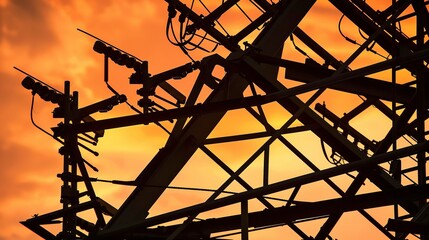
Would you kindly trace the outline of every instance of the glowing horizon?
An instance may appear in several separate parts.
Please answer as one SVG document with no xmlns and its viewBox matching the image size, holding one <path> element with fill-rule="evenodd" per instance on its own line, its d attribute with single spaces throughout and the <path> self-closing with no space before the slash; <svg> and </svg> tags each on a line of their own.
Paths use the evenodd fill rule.
<svg viewBox="0 0 429 240">
<path fill-rule="evenodd" d="M 155 74 L 189 62 L 189 58 L 178 48 L 169 43 L 165 35 L 165 27 L 167 16 L 167 4 L 163 1 L 152 0 L 140 1 L 129 0 L 125 1 L 46 1 L 0 0 L 0 57 L 2 64 L 0 70 L 2 103 L 0 152 L 1 156 L 0 186 L 2 190 L 0 220 L 3 230 L 0 234 L 0 240 L 21 239 L 35 239 L 36 235 L 18 223 L 36 214 L 43 214 L 62 208 L 59 201 L 61 180 L 55 176 L 62 170 L 62 158 L 58 153 L 59 144 L 30 124 L 30 113 L 31 93 L 21 86 L 21 81 L 26 75 L 14 70 L 14 65 L 62 91 L 64 81 L 70 79 L 72 90 L 79 91 L 80 107 L 113 96 L 103 81 L 103 57 L 92 50 L 94 39 L 76 30 L 82 29 L 125 51 L 149 62 L 149 73 Z M 101 171 L 89 173 L 101 179 L 133 180 L 165 143 L 168 134 L 154 124 L 108 130 L 95 149 L 101 154 L 98 158 L 84 151 L 85 157 Z M 337 24 L 342 14 L 326 1 L 317 1 L 300 26 L 343 62 L 358 47 L 344 40 L 338 32 Z M 187 167 L 177 177 L 171 185 L 216 189 L 228 175 L 207 158 L 201 151 L 197 152 Z M 233 111 L 228 113 L 209 137 L 263 130 L 263 126 L 243 111 Z M 232 161 L 227 162 L 237 169 L 262 142 L 254 139 L 248 142 L 228 145 L 215 144 L 208 147 L 215 153 Z M 205 193 L 190 196 L 174 190 L 167 190 L 167 194 L 163 196 L 154 208 L 151 215 L 204 201 L 209 195 Z M 109 83 L 118 91 L 127 95 L 129 102 L 136 107 L 139 97 L 135 93 L 139 86 L 129 84 L 128 78 L 132 71 L 111 63 Z M 339 115 L 348 111 L 359 98 L 329 90 L 319 101 L 325 102 L 329 108 Z M 95 182 L 96 193 L 115 207 L 120 207 L 132 189 Z M 288 155 L 290 163 L 274 165 L 276 172 L 269 181 L 273 182 L 283 179 L 283 174 L 292 177 L 311 172 L 305 165 Z M 52 119 L 53 104 L 42 102 L 40 98 L 35 100 L 34 119 L 43 128 L 47 130 L 59 123 L 58 119 Z M 356 214 L 347 213 L 332 233 L 347 239 L 362 239 L 362 230 L 368 225 L 346 229 L 347 224 L 355 221 Z M 291 134 L 290 141 L 309 150 L 305 152 L 309 159 L 318 159 L 322 154 L 319 141 L 308 142 L 312 137 L 305 134 Z M 290 114 L 272 104 L 265 107 L 272 125 L 278 128 L 286 121 Z M 360 129 L 376 140 L 384 137 L 391 124 L 385 116 L 379 125 L 369 129 Z M 318 191 L 307 189 L 300 195 L 303 199 L 316 200 L 321 195 L 325 198 L 331 198 L 337 194 L 322 185 Z M 187 96 L 197 75 L 193 73 L 187 78 L 170 83 Z M 360 60 L 353 63 L 352 68 L 358 68 L 382 60 L 380 56 L 365 52 Z M 283 54 L 289 58 L 303 63 L 306 57 L 294 49 L 291 42 L 287 40 Z M 357 128 L 367 125 L 370 119 L 381 116 L 378 111 L 371 109 L 353 123 Z M 101 119 L 114 116 L 135 114 L 123 103 L 111 115 L 95 114 Z M 257 168 L 250 168 L 245 174 L 256 187 L 263 183 Z M 234 15 L 228 15 L 223 19 L 233 29 L 240 29 L 243 20 L 234 19 Z M 277 159 L 285 158 L 282 146 L 272 147 Z M 355 39 L 360 37 L 358 30 L 345 27 L 344 31 Z M 285 226 L 278 231 L 272 231 L 274 239 L 290 232 Z M 189 54 L 198 61 L 207 54 L 196 51 Z M 376 238 L 382 233 L 375 230 L 367 233 L 366 238 Z M 376 213 L 392 212 L 389 207 L 371 210 Z M 361 192 L 369 192 L 376 189 L 369 183 Z M 319 159 L 320 167 L 327 168 L 333 166 Z M 344 188 L 348 187 L 351 180 L 346 178 L 341 180 Z M 219 46 L 218 53 L 227 56 L 228 51 Z M 232 190 L 242 191 L 241 186 L 232 185 Z M 284 82 L 284 69 L 278 74 Z M 303 223 L 303 229 L 311 229 L 308 223 Z M 381 55 L 387 55 L 383 50 L 377 49 Z M 345 26 L 354 26 L 349 22 L 345 22 Z M 287 81 L 291 86 L 297 82 Z M 217 167 L 218 171 L 207 171 Z M 380 10 L 386 6 L 380 3 Z M 255 237 L 264 238 L 255 233 Z M 172 124 L 166 123 L 170 129 Z M 295 41 L 301 47 L 302 43 Z"/>
</svg>

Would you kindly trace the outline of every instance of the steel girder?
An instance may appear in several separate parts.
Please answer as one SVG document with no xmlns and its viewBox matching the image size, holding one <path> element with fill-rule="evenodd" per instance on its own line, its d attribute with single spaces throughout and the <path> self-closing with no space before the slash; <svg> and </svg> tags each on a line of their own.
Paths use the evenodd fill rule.
<svg viewBox="0 0 429 240">
<path fill-rule="evenodd" d="M 64 120 L 67 124 L 54 128 L 55 135 L 66 139 L 82 133 L 173 119 L 177 120 L 165 147 L 159 151 L 134 181 L 128 182 L 136 188 L 117 211 L 96 197 L 82 158 L 77 164 L 91 197 L 90 203 L 66 205 L 63 210 L 24 221 L 24 225 L 46 239 L 56 239 L 40 225 L 54 223 L 60 217 L 87 230 L 88 235 L 72 232 L 81 238 L 96 239 L 207 239 L 215 237 L 214 233 L 233 230 L 238 230 L 243 240 L 248 239 L 249 228 L 260 229 L 287 224 L 302 240 L 313 238 L 298 227 L 297 222 L 327 219 L 314 238 L 319 239 L 331 238 L 330 234 L 344 212 L 357 211 L 390 239 L 404 239 L 408 233 L 418 233 L 425 240 L 427 232 L 420 230 L 428 224 L 427 215 L 426 154 L 428 150 L 425 127 L 427 112 L 426 81 L 429 52 L 427 46 L 428 12 L 423 1 L 398 1 L 382 12 L 377 12 L 363 0 L 329 0 L 335 7 L 368 35 L 366 41 L 343 64 L 302 30 L 298 25 L 314 4 L 314 0 L 291 0 L 272 3 L 263 0 L 251 1 L 263 13 L 233 36 L 224 33 L 216 26 L 220 17 L 238 4 L 240 0 L 229 0 L 205 16 L 201 16 L 178 0 L 167 0 L 172 18 L 178 10 L 181 14 L 180 19 L 190 19 L 189 33 L 199 30 L 204 31 L 230 52 L 226 59 L 216 55 L 204 58 L 199 67 L 200 73 L 184 107 L 156 112 L 88 122 Z M 229 175 L 228 180 L 217 189 L 206 202 L 156 216 L 150 216 L 148 212 L 199 148 Z M 308 167 L 312 173 L 270 184 L 268 178 L 269 148 L 277 140 L 281 143 Z M 321 169 L 282 134 L 309 131 L 340 156 L 344 165 Z M 205 145 L 230 142 L 264 137 L 268 139 L 235 172 Z M 230 109 L 245 109 L 265 128 L 265 132 L 243 134 L 209 139 L 209 135 Z M 369 107 L 374 106 L 392 120 L 394 127 L 378 142 L 373 142 L 348 123 Z M 363 96 L 364 101 L 343 117 L 338 117 L 325 106 L 313 104 L 328 88 Z M 292 34 L 299 38 L 307 47 L 326 62 L 322 65 L 310 59 L 305 64 L 281 58 L 284 43 Z M 340 198 L 305 203 L 296 199 L 301 186 L 323 180 Z M 403 219 L 410 220 L 402 224 L 395 220 L 389 222 L 387 229 L 369 214 L 365 209 L 389 205 L 400 206 L 407 214 Z M 365 49 L 369 49 L 374 43 L 392 55 L 391 59 L 351 71 L 349 66 Z M 258 157 L 264 155 L 264 182 L 262 187 L 254 188 L 240 176 Z M 367 76 L 391 68 L 393 77 L 399 69 L 404 69 L 416 77 L 416 81 L 404 85 L 372 78 Z M 292 115 L 277 129 L 270 124 L 261 105 L 275 102 Z M 408 17 L 401 13 L 410 6 L 414 9 L 417 23 L 416 36 L 410 38 L 395 27 L 396 22 Z M 241 214 L 200 221 L 194 220 L 201 213 L 233 204 L 241 204 Z M 394 166 L 401 159 L 417 154 L 417 165 L 405 170 L 392 168 L 390 172 L 384 170 L 380 164 L 388 162 Z M 274 206 L 266 195 L 288 190 L 294 190 L 284 206 Z M 417 186 L 403 186 L 399 176 L 412 171 L 418 171 Z M 246 190 L 230 197 L 218 197 L 235 180 Z M 94 225 L 76 216 L 77 212 L 94 208 L 98 220 Z M 286 69 L 286 78 L 303 82 L 305 84 L 289 88 L 278 79 L 280 67 Z M 358 172 L 344 191 L 331 178 Z M 356 195 L 367 178 L 379 188 L 379 192 Z M 251 44 L 245 43 L 246 49 L 242 50 L 238 43 L 264 23 L 262 30 Z M 213 90 L 203 104 L 195 103 L 204 84 Z M 417 141 L 406 148 L 396 148 L 397 138 L 408 136 Z M 266 210 L 249 211 L 248 200 L 257 199 Z M 220 81 L 211 75 L 215 66 L 224 67 L 226 74 Z M 80 159 L 79 150 L 75 141 L 73 156 Z M 102 213 L 111 215 L 112 219 L 105 225 Z M 186 219 L 183 224 L 168 224 L 169 221 Z M 300 95 L 314 91 L 307 100 L 303 100 Z M 254 96 L 247 97 L 243 94 L 249 88 Z M 76 185 L 72 177 L 63 181 Z M 406 232 L 395 236 L 389 231 Z M 89 108 L 75 109 L 80 114 Z M 302 126 L 291 126 L 297 120 Z M 384 101 L 392 102 L 392 107 L 387 106 Z M 397 103 L 402 104 L 400 112 L 397 108 Z M 263 94 L 257 93 L 256 86 Z"/>
<path fill-rule="evenodd" d="M 192 118 L 191 122 L 186 125 L 178 139 L 173 139 L 173 144 L 169 145 L 158 154 L 138 177 L 136 181 L 143 187 L 137 187 L 120 209 L 118 213 L 109 223 L 103 234 L 109 234 L 109 232 L 120 231 L 121 227 L 126 226 L 131 222 L 142 220 L 147 216 L 147 212 L 163 191 L 163 189 L 144 188 L 145 185 L 158 184 L 166 186 L 170 183 L 187 161 L 198 148 L 198 143 L 204 140 L 220 120 L 225 112 L 204 115 Z M 290 35 L 299 22 L 311 7 L 314 1 L 308 0 L 306 1 L 291 1 L 279 15 L 279 20 L 273 22 L 261 34 L 259 39 L 255 40 L 255 46 L 260 49 L 266 54 L 270 56 L 276 56 L 281 48 L 284 42 Z M 231 75 L 227 74 L 221 86 L 214 91 L 212 95 L 208 98 L 208 102 L 215 102 L 229 99 L 240 98 L 248 83 L 245 79 L 236 74 Z M 292 13 L 296 17 L 285 26 L 283 23 Z M 233 58 L 235 53 L 231 53 Z"/>
</svg>

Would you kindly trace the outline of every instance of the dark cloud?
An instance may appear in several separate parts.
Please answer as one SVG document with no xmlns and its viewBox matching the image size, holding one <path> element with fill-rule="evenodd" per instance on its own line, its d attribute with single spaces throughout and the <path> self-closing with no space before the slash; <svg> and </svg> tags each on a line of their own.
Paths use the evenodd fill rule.
<svg viewBox="0 0 429 240">
<path fill-rule="evenodd" d="M 58 41 L 57 37 L 51 26 L 50 19 L 50 12 L 52 9 L 46 2 L 39 0 L 35 1 L 23 0 L 14 0 L 9 2 L 6 6 L 0 9 L 0 16 L 2 16 L 2 20 L 0 30 L 1 39 L 12 44 L 14 48 L 26 49 L 31 55 L 40 51 L 42 52 L 54 46 Z"/>
</svg>

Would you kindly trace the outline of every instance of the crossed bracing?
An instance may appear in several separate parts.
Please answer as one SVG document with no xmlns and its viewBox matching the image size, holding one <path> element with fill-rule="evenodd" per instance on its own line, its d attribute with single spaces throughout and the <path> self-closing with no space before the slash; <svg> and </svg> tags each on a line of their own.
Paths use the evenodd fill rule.
<svg viewBox="0 0 429 240">
<path fill-rule="evenodd" d="M 22 223 L 46 239 L 56 238 L 39 227 L 65 215 L 93 208 L 97 214 L 98 222 L 87 229 L 89 239 L 208 239 L 223 231 L 237 230 L 242 239 L 248 239 L 249 228 L 262 229 L 266 227 L 288 225 L 301 239 L 322 239 L 331 238 L 330 233 L 345 212 L 357 211 L 390 239 L 405 239 L 408 233 L 418 234 L 425 240 L 427 187 L 425 166 L 427 146 L 424 123 L 427 118 L 427 104 L 425 78 L 428 74 L 427 61 L 429 55 L 427 37 L 429 15 L 424 1 L 398 1 L 383 12 L 376 12 L 364 1 L 331 0 L 330 2 L 367 35 L 366 41 L 343 62 L 337 59 L 298 26 L 316 1 L 310 0 L 299 0 L 280 1 L 276 4 L 261 0 L 253 1 L 261 11 L 260 15 L 233 37 L 219 30 L 217 22 L 221 16 L 240 1 L 227 1 L 203 18 L 178 0 L 167 0 L 170 12 L 177 11 L 191 21 L 189 32 L 200 30 L 205 32 L 231 53 L 225 58 L 214 55 L 202 59 L 198 66 L 199 73 L 194 86 L 183 107 L 161 111 L 87 122 L 79 122 L 54 128 L 54 132 L 61 137 L 114 128 L 175 119 L 175 124 L 165 147 L 159 151 L 132 184 L 136 187 L 119 209 L 112 210 L 107 203 L 96 198 L 82 160 L 78 170 L 86 179 L 86 187 L 92 195 L 90 203 L 79 204 L 70 209 L 36 217 Z M 200 150 L 231 176 L 209 198 L 206 202 L 156 216 L 148 216 L 149 211 L 177 175 L 186 165 L 194 153 Z M 271 157 L 267 149 L 274 141 L 279 141 L 312 170 L 309 174 L 269 184 L 268 173 L 264 173 L 264 185 L 255 189 L 239 175 L 262 154 L 267 160 Z M 304 153 L 288 140 L 287 134 L 297 132 L 311 132 L 339 156 L 344 163 L 327 169 L 320 169 Z M 209 144 L 239 141 L 258 138 L 268 139 L 237 170 L 233 170 L 209 148 Z M 232 136 L 213 138 L 208 137 L 229 110 L 244 109 L 264 127 L 265 131 Z M 372 105 L 393 122 L 394 126 L 381 141 L 373 142 L 348 123 Z M 328 88 L 359 95 L 364 101 L 342 117 L 338 117 L 324 105 L 314 103 Z M 320 64 L 311 60 L 301 63 L 281 58 L 284 42 L 294 35 L 323 60 Z M 301 187 L 316 181 L 325 181 L 340 197 L 308 203 L 301 203 L 295 199 Z M 386 227 L 371 216 L 365 209 L 389 205 L 399 206 L 408 213 L 406 222 L 392 220 Z M 415 185 L 403 186 L 398 178 L 398 172 L 383 170 L 379 164 L 385 163 L 396 164 L 398 159 L 407 158 L 416 155 L 416 165 L 408 170 L 399 169 L 399 175 L 414 171 L 418 175 Z M 375 42 L 389 54 L 392 58 L 353 71 L 348 67 Z M 391 83 L 366 76 L 388 69 L 395 71 L 406 68 L 416 79 L 408 84 Z M 279 128 L 273 127 L 266 118 L 263 105 L 275 102 L 292 115 Z M 203 212 L 237 203 L 242 205 L 240 214 L 199 221 L 195 219 Z M 397 28 L 391 26 L 406 17 L 416 17 L 416 36 L 406 36 Z M 304 232 L 296 223 L 321 218 L 326 220 L 315 237 Z M 284 206 L 275 206 L 264 196 L 288 189 L 294 190 Z M 344 191 L 330 178 L 357 172 L 348 188 Z M 233 181 L 238 182 L 246 191 L 227 197 L 219 197 Z M 277 79 L 280 68 L 286 69 L 285 78 L 302 82 L 299 86 L 288 88 Z M 356 195 L 367 178 L 379 188 L 380 192 Z M 240 48 L 239 43 L 251 33 L 258 30 L 261 25 L 265 25 L 253 42 L 245 44 L 245 49 Z M 204 85 L 213 90 L 205 101 L 198 105 L 196 101 Z M 257 199 L 266 210 L 249 212 L 247 201 Z M 413 140 L 408 147 L 396 148 L 396 141 L 402 136 L 408 136 Z M 225 68 L 225 74 L 221 80 L 213 76 L 215 66 Z M 104 224 L 102 212 L 111 214 L 112 219 Z M 165 223 L 186 218 L 183 224 L 164 225 Z M 402 15 L 403 10 L 412 8 L 415 14 Z M 251 90 L 251 96 L 242 96 L 246 88 Z M 79 158 L 79 149 L 75 149 L 72 157 Z M 311 93 L 307 99 L 299 98 L 303 93 Z M 301 126 L 291 126 L 297 120 Z M 395 107 L 387 106 L 386 102 L 393 103 Z M 396 107 L 400 103 L 400 112 Z"/>
</svg>

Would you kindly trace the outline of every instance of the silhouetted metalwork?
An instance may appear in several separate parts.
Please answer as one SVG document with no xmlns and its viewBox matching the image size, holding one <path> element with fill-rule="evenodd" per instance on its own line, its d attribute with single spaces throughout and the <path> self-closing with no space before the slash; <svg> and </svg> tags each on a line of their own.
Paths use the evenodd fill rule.
<svg viewBox="0 0 429 240">
<path fill-rule="evenodd" d="M 199 10 L 195 1 L 166 0 L 168 8 L 167 38 L 190 58 L 191 62 L 155 75 L 150 75 L 147 61 L 143 61 L 87 33 L 96 39 L 93 50 L 104 56 L 105 82 L 115 96 L 82 108 L 78 103 L 78 93 L 70 91 L 70 84 L 66 81 L 63 94 L 31 76 L 24 77 L 22 85 L 45 100 L 58 105 L 53 117 L 61 119 L 61 124 L 52 128 L 52 137 L 64 144 L 59 153 L 64 156 L 64 170 L 58 176 L 63 182 L 61 189 L 62 209 L 51 213 L 35 216 L 21 223 L 45 239 L 221 239 L 235 235 L 244 240 L 254 231 L 268 231 L 274 227 L 287 226 L 292 231 L 284 239 L 334 239 L 332 232 L 345 212 L 356 212 L 375 227 L 387 239 L 404 239 L 410 236 L 429 240 L 428 196 L 426 164 L 428 147 L 426 124 L 428 116 L 427 80 L 429 75 L 429 23 L 428 2 L 421 0 L 399 0 L 380 12 L 364 0 L 329 0 L 343 15 L 337 24 L 340 35 L 358 47 L 343 63 L 302 29 L 300 23 L 312 8 L 316 0 L 281 0 L 277 1 L 255 0 L 228 0 L 209 10 L 202 0 L 198 2 L 205 13 Z M 98 154 L 81 143 L 84 140 L 95 145 L 108 129 L 155 123 L 169 133 L 167 143 L 133 181 L 117 180 L 100 180 L 90 176 L 86 168 L 97 169 L 82 157 L 81 149 Z M 186 166 L 197 151 L 202 152 L 230 176 L 215 189 L 186 187 L 179 188 L 213 193 L 206 201 L 157 215 L 149 215 L 150 211 L 167 189 L 174 188 L 172 181 Z M 129 104 L 126 97 L 113 89 L 108 82 L 109 61 L 134 70 L 128 83 L 139 85 L 141 111 Z M 210 136 L 217 125 L 232 110 L 242 110 L 259 122 L 264 130 L 236 135 Z M 235 171 L 226 156 L 218 156 L 209 145 L 234 143 L 258 139 L 259 146 Z M 133 191 L 118 210 L 97 196 L 92 184 L 95 180 L 135 187 Z M 391 123 L 385 136 L 377 140 L 351 123 L 372 107 Z M 271 181 L 273 162 L 286 157 L 300 160 L 310 170 L 306 173 Z M 361 101 L 350 103 L 348 112 L 341 116 L 324 104 L 315 102 L 332 90 L 359 97 Z M 303 188 L 321 182 L 329 187 L 338 196 L 308 200 L 299 195 Z M 307 150 L 292 141 L 289 136 L 298 133 L 308 134 L 309 140 L 321 143 L 320 157 L 310 157 Z M 122 102 L 128 104 L 137 114 L 97 120 L 90 116 L 94 113 L 109 111 Z M 248 23 L 232 35 L 222 17 L 232 11 L 242 14 Z M 194 70 L 199 73 L 188 96 L 178 91 L 168 80 L 186 78 Z M 262 183 L 254 186 L 241 174 L 259 158 L 264 162 L 260 168 Z M 341 24 L 345 17 L 358 28 L 363 37 L 362 44 L 344 34 Z M 280 127 L 275 127 L 269 117 L 268 104 L 275 104 L 287 112 Z M 375 54 L 382 60 L 354 70 L 350 66 L 364 52 Z M 298 52 L 308 59 L 304 62 L 297 62 L 282 55 L 285 41 L 290 41 Z M 367 209 L 392 205 L 393 212 L 381 221 L 371 215 Z M 197 217 L 212 210 L 220 210 L 235 205 L 239 205 L 234 212 L 207 219 Z M 400 29 L 403 21 L 412 21 L 415 35 L 409 37 Z M 366 180 L 370 180 L 379 190 L 363 194 L 359 192 Z M 275 142 L 286 148 L 284 156 L 274 156 L 270 150 Z M 196 62 L 189 53 L 193 50 L 207 51 L 208 56 Z M 58 235 L 44 228 L 48 224 L 61 224 L 62 229 Z M 82 219 L 78 214 L 85 211 L 94 211 L 95 220 Z M 312 221 L 314 232 L 305 232 L 299 224 Z M 242 192 L 233 192 L 228 189 L 234 182 L 242 187 Z M 292 80 L 299 85 L 288 86 L 279 74 L 284 71 L 286 81 Z M 230 53 L 226 58 L 215 53 L 219 47 Z M 204 88 L 210 89 L 210 95 L 199 103 Z M 373 74 L 389 71 L 388 77 L 379 78 Z M 167 121 L 175 121 L 170 130 L 161 124 Z M 376 129 L 379 119 L 372 119 L 370 127 Z M 407 72 L 410 78 L 401 78 L 397 71 Z M 223 77 L 217 77 L 216 68 L 224 69 Z M 166 92 L 166 97 L 156 94 L 159 87 Z M 320 163 L 325 157 L 331 167 Z M 340 184 L 338 178 L 349 179 Z M 297 45 L 295 38 L 307 49 Z"/>
</svg>

